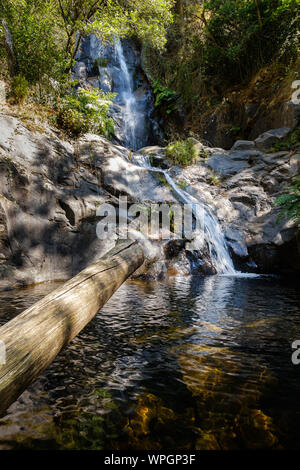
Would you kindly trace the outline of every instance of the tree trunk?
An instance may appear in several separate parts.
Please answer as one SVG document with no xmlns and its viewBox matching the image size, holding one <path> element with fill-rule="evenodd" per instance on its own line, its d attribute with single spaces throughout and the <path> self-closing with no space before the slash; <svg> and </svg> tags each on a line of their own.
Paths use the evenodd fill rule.
<svg viewBox="0 0 300 470">
<path fill-rule="evenodd" d="M 17 62 L 14 50 L 12 37 L 7 23 L 5 20 L 2 20 L 2 25 L 4 30 L 5 42 L 5 46 L 7 55 L 9 72 L 11 77 L 14 77 L 17 73 Z"/>
<path fill-rule="evenodd" d="M 0 366 L 0 415 L 4 412 L 56 357 L 63 347 L 69 343 L 90 321 L 118 288 L 144 261 L 143 247 L 137 242 L 126 241 L 120 243 L 97 262 L 89 266 L 73 278 L 0 328 L 0 339 L 6 350 L 6 363 Z"/>
</svg>

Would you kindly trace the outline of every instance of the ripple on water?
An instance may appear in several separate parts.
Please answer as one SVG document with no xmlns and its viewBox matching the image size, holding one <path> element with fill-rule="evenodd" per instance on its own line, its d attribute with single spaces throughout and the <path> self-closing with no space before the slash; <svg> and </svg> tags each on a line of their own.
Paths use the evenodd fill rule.
<svg viewBox="0 0 300 470">
<path fill-rule="evenodd" d="M 298 287 L 275 278 L 247 278 L 214 276 L 210 277 L 177 277 L 165 282 L 128 282 L 120 288 L 93 320 L 56 359 L 35 383 L 30 386 L 0 421 L 0 448 L 137 449 L 206 449 L 275 448 L 298 447 L 297 432 L 300 422 L 300 412 L 297 400 L 300 390 L 299 370 L 290 361 L 290 344 L 295 339 L 300 339 L 300 320 L 299 315 L 300 295 Z M 0 322 L 5 323 L 57 286 L 48 284 L 29 289 L 1 293 Z"/>
</svg>

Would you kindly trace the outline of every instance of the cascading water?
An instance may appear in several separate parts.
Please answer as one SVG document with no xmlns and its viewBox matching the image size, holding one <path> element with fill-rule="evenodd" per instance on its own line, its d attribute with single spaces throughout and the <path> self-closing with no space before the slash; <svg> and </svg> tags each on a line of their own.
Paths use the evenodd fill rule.
<svg viewBox="0 0 300 470">
<path fill-rule="evenodd" d="M 214 215 L 210 207 L 204 202 L 201 203 L 201 211 L 198 210 L 200 202 L 183 190 L 178 187 L 166 170 L 164 170 L 152 167 L 150 163 L 149 157 L 142 155 L 138 155 L 135 159 L 135 163 L 141 166 L 149 168 L 152 171 L 158 172 L 162 174 L 175 193 L 179 201 L 192 207 L 193 214 L 200 227 L 205 240 L 208 246 L 211 261 L 218 274 L 225 274 L 232 275 L 237 274 L 235 269 L 226 244 L 225 238 L 220 225 L 217 219 Z"/>
<path fill-rule="evenodd" d="M 168 173 L 164 170 L 152 167 L 148 158 L 141 156 L 137 158 L 136 163 L 152 170 L 163 174 L 168 183 L 172 188 L 177 197 L 182 203 L 191 205 L 194 216 L 199 225 L 207 243 L 212 264 L 218 273 L 234 275 L 236 272 L 226 244 L 225 238 L 217 218 L 213 214 L 212 210 L 203 201 L 201 205 L 201 211 L 196 210 L 199 206 L 199 202 L 187 193 L 178 187 Z M 126 146 L 133 149 L 140 148 L 138 137 L 140 127 L 144 127 L 146 118 L 145 114 L 140 112 L 134 91 L 133 83 L 124 54 L 121 41 L 118 39 L 115 40 L 115 56 L 119 64 L 122 80 L 122 86 L 116 101 L 123 107 L 124 134 Z"/>
<path fill-rule="evenodd" d="M 115 43 L 115 55 L 120 65 L 120 68 L 123 79 L 122 84 L 123 86 L 117 95 L 116 102 L 122 106 L 123 112 L 124 131 L 123 132 L 125 146 L 135 150 L 139 147 L 138 130 L 138 126 L 143 126 L 145 122 L 145 115 L 139 111 L 137 101 L 134 92 L 133 81 L 128 69 L 124 55 L 123 49 L 120 40 L 116 38 Z"/>
<path fill-rule="evenodd" d="M 79 54 L 77 58 L 78 64 L 83 64 L 87 69 L 90 80 L 94 80 L 93 73 L 93 68 L 98 59 L 102 59 L 102 63 L 98 65 L 99 75 L 98 86 L 106 92 L 113 92 L 117 93 L 111 113 L 117 124 L 116 131 L 118 142 L 130 149 L 137 150 L 145 146 L 153 144 L 154 135 L 158 135 L 156 124 L 151 118 L 151 113 L 153 109 L 153 100 L 150 89 L 138 78 L 140 69 L 140 60 L 136 49 L 130 41 L 121 41 L 116 38 L 113 45 L 105 46 L 92 34 L 85 41 L 81 46 Z M 147 167 L 153 171 L 162 173 L 177 197 L 182 203 L 191 205 L 194 217 L 201 229 L 202 234 L 207 244 L 212 264 L 218 273 L 232 275 L 236 274 L 221 227 L 211 208 L 205 201 L 198 201 L 186 192 L 179 188 L 170 176 L 167 171 L 152 167 L 148 158 L 136 153 L 131 157 L 135 163 L 141 166 Z M 199 205 L 202 207 L 199 215 Z M 92 82 L 94 86 L 98 82 Z"/>
<path fill-rule="evenodd" d="M 74 68 L 74 77 L 82 88 L 92 86 L 101 89 L 105 92 L 117 93 L 109 113 L 115 122 L 115 134 L 113 141 L 128 148 L 135 150 L 154 143 L 159 144 L 162 138 L 162 134 L 156 121 L 153 117 L 154 107 L 154 102 L 150 87 L 143 74 L 139 51 L 131 39 L 121 40 L 117 38 L 110 44 L 103 44 L 96 36 L 92 34 L 82 40 L 76 59 L 76 64 Z"/>
</svg>

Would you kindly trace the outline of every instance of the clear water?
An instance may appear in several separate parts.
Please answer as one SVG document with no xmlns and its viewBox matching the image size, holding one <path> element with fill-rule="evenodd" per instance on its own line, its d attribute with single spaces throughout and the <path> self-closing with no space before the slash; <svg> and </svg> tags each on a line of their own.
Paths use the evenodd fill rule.
<svg viewBox="0 0 300 470">
<path fill-rule="evenodd" d="M 239 278 L 227 276 L 207 277 L 176 277 L 164 282 L 128 282 L 121 287 L 87 327 L 57 358 L 38 380 L 29 388 L 0 421 L 0 448 L 13 449 L 31 448 L 36 449 L 210 449 L 300 448 L 299 428 L 300 424 L 300 367 L 291 363 L 291 343 L 300 337 L 300 297 L 299 284 L 274 278 Z M 50 284 L 30 289 L 0 294 L 1 301 L 0 316 L 2 324 L 51 290 L 54 286 Z"/>
</svg>

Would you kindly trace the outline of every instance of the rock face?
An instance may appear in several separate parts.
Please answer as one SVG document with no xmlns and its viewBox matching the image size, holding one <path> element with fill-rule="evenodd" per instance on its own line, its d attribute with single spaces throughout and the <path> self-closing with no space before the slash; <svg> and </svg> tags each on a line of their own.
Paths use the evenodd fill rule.
<svg viewBox="0 0 300 470">
<path fill-rule="evenodd" d="M 117 236 L 112 236 L 104 240 L 97 239 L 96 228 L 99 217 L 95 214 L 100 204 L 109 203 L 117 207 L 119 195 L 127 195 L 129 203 L 142 202 L 175 202 L 174 191 L 150 168 L 143 168 L 135 164 L 138 155 L 101 137 L 89 134 L 72 143 L 60 140 L 52 129 L 45 129 L 45 133 L 31 131 L 17 118 L 1 113 L 0 121 L 0 288 L 5 288 L 56 279 L 67 279 L 102 255 L 115 244 Z M 278 225 L 276 221 L 278 212 L 273 205 L 274 199 L 300 170 L 300 154 L 284 152 L 269 154 L 262 153 L 253 142 L 237 142 L 230 151 L 208 148 L 207 152 L 208 158 L 201 158 L 193 165 L 184 169 L 173 167 L 168 171 L 178 185 L 197 199 L 206 201 L 221 223 L 236 266 L 244 271 L 275 272 L 300 272 L 299 237 L 297 229 L 291 222 L 285 221 Z M 186 249 L 186 240 L 174 240 L 158 243 L 144 240 L 149 259 L 137 274 L 158 277 L 178 272 L 187 273 L 194 272 L 207 274 L 214 272 L 204 252 L 195 253 Z M 164 158 L 164 148 L 152 147 L 141 152 L 161 164 L 169 165 Z M 130 236 L 141 239 L 142 235 L 133 230 Z"/>
<path fill-rule="evenodd" d="M 293 222 L 288 220 L 278 223 L 279 208 L 274 207 L 274 200 L 291 182 L 294 177 L 300 174 L 300 154 L 293 152 L 281 152 L 265 154 L 261 150 L 261 143 L 270 138 L 277 140 L 287 134 L 287 129 L 280 129 L 267 132 L 254 141 L 237 141 L 229 152 L 221 149 L 208 149 L 211 153 L 210 157 L 184 169 L 174 169 L 173 173 L 177 182 L 185 185 L 185 190 L 199 199 L 204 196 L 214 210 L 222 224 L 226 235 L 227 243 L 231 250 L 236 267 L 244 271 L 267 273 L 283 273 L 300 272 L 300 239 L 299 230 Z"/>
<path fill-rule="evenodd" d="M 103 203 L 118 204 L 117 196 L 124 193 L 131 200 L 137 201 L 147 199 L 158 201 L 175 200 L 163 184 L 158 182 L 156 176 L 149 171 L 132 164 L 127 160 L 129 153 L 126 149 L 114 145 L 104 138 L 93 135 L 87 135 L 73 145 L 57 138 L 50 128 L 42 134 L 28 130 L 24 124 L 15 118 L 4 114 L 0 115 L 0 288 L 58 279 L 66 279 L 73 275 L 114 246 L 116 237 L 100 241 L 96 234 L 97 217 L 96 212 L 98 206 Z"/>
<path fill-rule="evenodd" d="M 269 130 L 258 137 L 255 141 L 256 146 L 262 151 L 266 151 L 275 144 L 279 142 L 279 141 L 287 136 L 291 130 L 292 129 L 288 127 L 284 127 L 282 128 Z"/>
<path fill-rule="evenodd" d="M 240 97 L 238 93 L 233 93 L 214 109 L 210 112 L 203 112 L 203 117 L 201 117 L 201 124 L 200 135 L 213 146 L 217 146 L 228 149 L 232 146 L 238 135 L 242 135 L 251 141 L 257 139 L 262 133 L 269 132 L 269 129 L 278 129 L 287 128 L 293 129 L 300 123 L 300 104 L 296 104 L 291 101 L 281 101 L 282 98 L 278 97 L 277 103 L 273 95 L 263 101 L 260 98 L 253 102 L 253 99 L 247 100 L 243 94 Z M 276 102 L 270 106 L 271 100 Z"/>
</svg>

